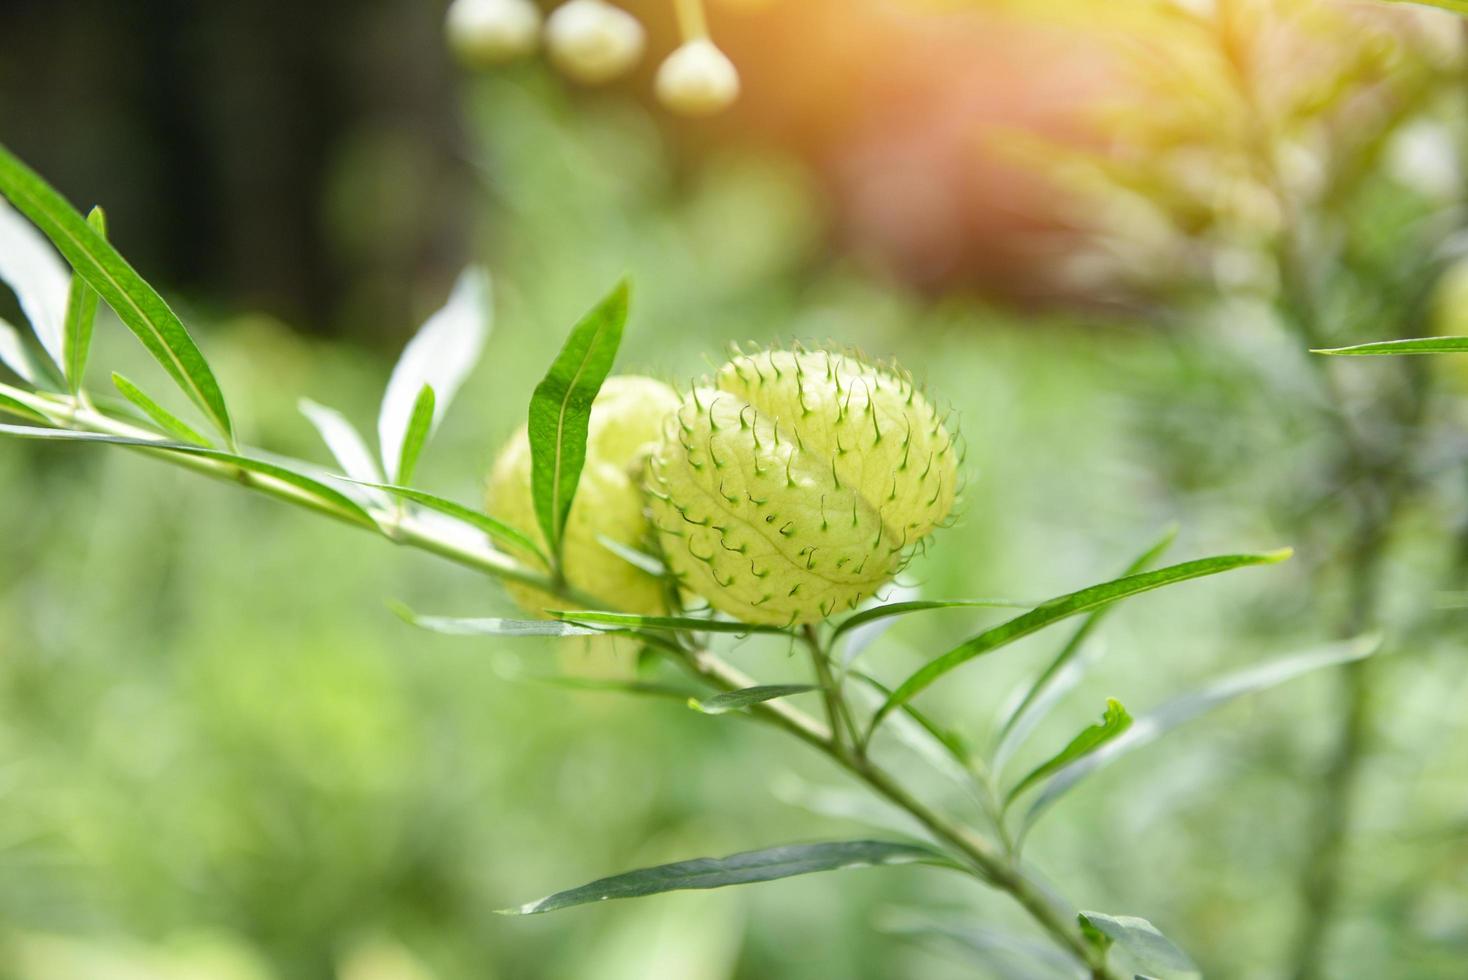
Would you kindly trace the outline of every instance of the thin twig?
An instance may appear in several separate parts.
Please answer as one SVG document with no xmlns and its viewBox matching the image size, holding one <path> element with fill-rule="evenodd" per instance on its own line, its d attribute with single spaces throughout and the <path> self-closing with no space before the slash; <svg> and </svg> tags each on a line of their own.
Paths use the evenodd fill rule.
<svg viewBox="0 0 1468 980">
<path fill-rule="evenodd" d="M 938 840 L 955 851 L 975 876 L 1011 896 L 1052 939 L 1084 965 L 1094 980 L 1117 980 L 1105 963 L 1105 953 L 1089 944 L 1068 912 L 1057 907 L 1041 887 L 1020 868 L 1011 855 L 977 833 L 928 807 L 889 774 L 863 755 L 849 750 L 837 734 L 844 723 L 854 733 L 854 723 L 831 673 L 825 650 L 813 629 L 804 636 L 813 653 L 815 669 L 825 692 L 829 723 L 825 725 L 781 700 L 751 705 L 754 717 L 780 728 L 823 753 L 885 799 L 912 815 Z M 389 540 L 437 555 L 474 570 L 557 594 L 570 602 L 604 608 L 596 599 L 577 593 L 493 550 L 472 548 L 442 535 L 410 517 L 383 512 L 375 515 Z M 0 384 L 0 392 L 44 414 L 61 426 L 151 441 L 166 441 L 158 433 L 120 421 L 68 398 L 66 402 Z M 326 515 L 346 519 L 336 508 L 291 486 L 270 481 L 222 461 L 139 447 L 139 451 L 206 475 L 233 482 Z M 755 687 L 756 681 L 708 650 L 670 643 L 665 649 L 703 680 L 724 691 Z"/>
</svg>

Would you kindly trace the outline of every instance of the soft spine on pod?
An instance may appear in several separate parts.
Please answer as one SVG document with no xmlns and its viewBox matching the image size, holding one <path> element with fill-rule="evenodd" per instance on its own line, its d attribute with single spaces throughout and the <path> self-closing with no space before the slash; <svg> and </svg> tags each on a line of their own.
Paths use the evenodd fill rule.
<svg viewBox="0 0 1468 980">
<path fill-rule="evenodd" d="M 856 606 L 900 571 L 921 541 L 952 513 L 957 491 L 958 451 L 944 420 L 901 370 L 870 364 L 857 355 L 798 349 L 739 354 L 691 392 L 664 425 L 662 442 L 647 463 L 651 511 L 668 564 L 683 588 L 702 596 L 715 608 L 744 621 L 782 625 L 814 622 Z"/>
</svg>

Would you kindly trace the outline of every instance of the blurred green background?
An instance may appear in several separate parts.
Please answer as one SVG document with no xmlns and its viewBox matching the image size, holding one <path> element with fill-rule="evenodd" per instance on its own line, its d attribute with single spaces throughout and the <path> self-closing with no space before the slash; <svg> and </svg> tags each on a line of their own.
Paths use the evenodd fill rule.
<svg viewBox="0 0 1468 980">
<path fill-rule="evenodd" d="M 609 91 L 574 90 L 537 62 L 482 76 L 456 75 L 441 45 L 435 4 L 333 4 L 308 26 L 253 9 L 250 35 L 206 3 L 179 20 L 143 4 L 100 33 L 92 4 L 19 4 L 0 13 L 0 135 L 80 203 L 114 203 L 114 239 L 176 302 L 215 364 L 247 443 L 326 463 L 325 450 L 295 404 L 304 396 L 336 406 L 368 430 L 395 354 L 465 261 L 484 260 L 495 276 L 495 332 L 419 471 L 421 486 L 470 502 L 571 321 L 626 271 L 636 290 L 620 368 L 682 381 L 707 369 L 731 340 L 833 339 L 903 361 L 957 417 L 969 451 L 961 518 L 908 573 L 929 596 L 1047 596 L 1112 576 L 1172 521 L 1179 557 L 1295 544 L 1297 559 L 1136 599 L 1106 622 L 1103 658 L 1025 751 L 1038 762 L 1117 696 L 1136 712 L 1225 671 L 1332 639 L 1347 594 L 1340 565 L 1353 478 L 1340 470 L 1306 345 L 1283 324 L 1277 220 L 1219 174 L 1249 137 L 1197 96 L 1142 103 L 1125 53 L 1140 37 L 1194 77 L 1218 66 L 1189 56 L 1170 4 L 1139 4 L 1116 38 L 1069 5 L 950 4 L 944 11 L 861 4 L 853 37 L 897 16 L 908 29 L 869 75 L 907 79 L 885 108 L 862 86 L 820 126 L 800 114 L 821 96 L 782 30 L 804 38 L 818 67 L 828 3 L 717 6 L 750 97 L 728 120 L 672 124 L 630 82 Z M 69 978 L 939 978 L 986 975 L 958 949 L 913 944 L 883 928 L 909 909 L 1026 932 L 1005 898 L 918 868 L 857 871 L 508 919 L 493 911 L 629 866 L 872 831 L 829 813 L 854 794 L 839 771 L 740 718 L 516 680 L 517 667 L 584 669 L 597 654 L 568 642 L 462 640 L 415 631 L 390 615 L 387 599 L 454 616 L 509 611 L 493 582 L 126 452 L 5 443 L 0 465 L 0 978 Z M 1412 435 L 1414 492 L 1393 518 L 1376 624 L 1393 639 L 1371 678 L 1374 712 L 1327 976 L 1458 977 L 1468 962 L 1468 681 L 1463 655 L 1463 365 L 1444 360 L 1422 370 L 1359 362 L 1328 366 L 1356 421 L 1387 446 Z M 1026 852 L 1081 907 L 1149 917 L 1215 977 L 1282 977 L 1297 915 L 1294 889 L 1340 709 L 1333 678 L 1315 675 L 1206 717 L 1088 781 L 1039 827 Z M 1462 223 L 1463 57 L 1452 17 L 1301 2 L 1260 13 L 1250 29 L 1300 32 L 1340 54 L 1296 86 L 1272 80 L 1269 137 L 1314 147 L 1298 133 L 1341 135 L 1315 163 L 1336 180 L 1308 199 L 1331 338 L 1345 343 L 1451 324 L 1458 308 L 1435 263 Z M 1070 78 L 1105 79 L 1063 113 L 1086 137 L 970 99 L 933 110 L 934 92 L 1017 84 L 1009 69 L 935 80 L 963 38 L 993 54 L 999 33 L 1056 59 L 1031 88 Z M 221 84 L 154 91 L 154 103 L 114 91 L 106 130 L 145 150 L 112 161 L 96 115 L 112 58 L 150 29 Z M 975 738 L 1060 641 L 1045 634 L 960 673 L 925 703 Z M 901 621 L 873 654 L 875 668 L 898 678 L 991 618 L 953 610 Z M 154 379 L 141 349 L 104 313 L 94 365 Z M 323 120 L 280 126 L 271 103 L 231 100 L 260 78 Z M 773 680 L 795 669 L 781 645 L 744 641 L 730 656 Z M 1003 140 L 923 136 L 990 116 Z M 187 115 L 180 137 L 148 127 L 160 104 Z M 99 55 L 73 74 L 59 56 L 70 38 Z M 301 77 L 271 75 L 288 39 Z M 1395 406 L 1436 383 L 1413 418 Z M 32 81 L 63 71 L 74 92 Z M 763 57 L 740 39 L 777 37 Z"/>
</svg>

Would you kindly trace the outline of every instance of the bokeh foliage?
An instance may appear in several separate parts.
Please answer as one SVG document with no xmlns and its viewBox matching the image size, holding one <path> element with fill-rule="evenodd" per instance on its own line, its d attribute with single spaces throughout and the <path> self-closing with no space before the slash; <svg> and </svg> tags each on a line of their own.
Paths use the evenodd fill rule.
<svg viewBox="0 0 1468 980">
<path fill-rule="evenodd" d="M 275 977 L 965 976 L 964 962 L 871 931 L 905 907 L 938 905 L 987 924 L 1017 921 L 1001 900 L 905 869 L 586 909 L 543 920 L 502 920 L 491 909 L 617 868 L 859 828 L 795 804 L 850 805 L 836 773 L 815 759 L 779 751 L 772 734 L 670 705 L 517 682 L 518 664 L 586 669 L 598 652 L 563 642 L 513 650 L 415 633 L 386 612 L 384 596 L 467 615 L 504 608 L 481 580 L 417 555 L 392 555 L 347 531 L 125 455 L 8 445 L 1 456 L 0 583 L 0 899 L 6 925 L 0 971 L 38 980 L 79 975 Z M 818 193 L 778 157 L 730 151 L 693 173 L 679 172 L 640 111 L 614 101 L 573 110 L 535 78 L 485 83 L 471 99 L 487 202 L 484 249 L 497 273 L 499 323 L 489 351 L 420 469 L 424 482 L 461 501 L 478 497 L 492 451 L 522 415 L 531 385 L 599 284 L 630 270 L 640 294 L 620 363 L 678 380 L 703 370 L 702 355 L 734 336 L 837 338 L 902 356 L 961 415 L 972 472 L 960 526 L 936 542 L 920 571 L 927 595 L 1050 594 L 1116 574 L 1116 564 L 1175 519 L 1190 552 L 1286 541 L 1302 483 L 1329 497 L 1331 474 L 1293 374 L 1252 369 L 1303 355 L 1273 334 L 1269 302 L 1241 287 L 1171 332 L 1139 323 L 1011 316 L 959 299 L 933 304 L 824 257 Z M 1324 680 L 1310 679 L 1210 717 L 1087 784 L 1035 835 L 1060 883 L 1087 906 L 1148 913 L 1214 976 L 1269 971 L 1289 940 L 1291 880 L 1332 706 Z M 1350 862 L 1353 895 L 1336 956 L 1364 976 L 1447 976 L 1468 952 L 1468 853 L 1462 845 L 1465 681 L 1442 538 L 1465 511 L 1462 490 L 1443 480 L 1407 512 L 1387 566 L 1388 609 L 1415 625 L 1377 692 L 1383 704 Z M 1060 710 L 1074 731 L 1094 720 L 1100 690 L 1143 708 L 1200 679 L 1316 641 L 1335 585 L 1308 572 L 1332 546 L 1329 522 L 1301 544 L 1303 567 L 1149 597 L 1110 619 L 1093 679 Z M 264 320 L 214 323 L 203 335 L 246 440 L 324 461 L 314 433 L 293 407 L 304 394 L 368 418 L 389 366 L 368 350 L 301 339 Z M 948 717 L 987 718 L 1052 652 L 1036 638 L 937 695 Z M 960 611 L 899 623 L 885 661 L 899 676 L 966 635 L 988 614 Z M 1390 229 L 1435 205 L 1378 172 L 1341 215 L 1364 230 Z M 99 361 L 156 379 L 110 318 L 99 325 Z M 780 643 L 751 641 L 741 655 L 777 673 L 789 653 Z M 1453 377 L 1433 410 L 1454 421 Z M 1364 257 L 1389 266 L 1401 238 Z M 1217 370 L 1219 346 L 1243 364 Z M 1030 764 L 1061 747 L 1036 742 Z M 1354 365 L 1350 385 L 1374 384 Z"/>
</svg>

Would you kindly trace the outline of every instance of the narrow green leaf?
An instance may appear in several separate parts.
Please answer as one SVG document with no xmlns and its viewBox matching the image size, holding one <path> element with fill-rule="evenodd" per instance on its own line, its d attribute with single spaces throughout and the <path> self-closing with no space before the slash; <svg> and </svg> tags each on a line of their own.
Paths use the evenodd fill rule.
<svg viewBox="0 0 1468 980">
<path fill-rule="evenodd" d="M 1438 337 L 1412 338 L 1366 343 L 1338 348 L 1314 349 L 1311 353 L 1341 356 L 1391 355 L 1417 355 L 1468 352 L 1468 336 L 1440 336 Z"/>
<path fill-rule="evenodd" d="M 911 813 L 884 799 L 848 786 L 830 786 L 813 784 L 791 772 L 779 772 L 771 786 L 771 792 L 777 800 L 790 806 L 797 807 L 828 819 L 859 823 L 884 834 L 896 834 L 905 838 L 928 842 L 932 841 L 932 833 Z"/>
<path fill-rule="evenodd" d="M 419 458 L 428 438 L 434 417 L 435 395 L 431 385 L 424 385 L 415 400 L 402 443 L 400 455 L 396 469 L 396 483 L 409 486 Z"/>
<path fill-rule="evenodd" d="M 1122 734 L 1132 725 L 1133 719 L 1116 699 L 1109 699 L 1101 721 L 1088 727 L 1074 737 L 1062 750 L 1030 772 L 1008 792 L 1004 805 L 1006 809 L 1026 790 L 1040 781 L 1070 764 L 1093 753 Z"/>
<path fill-rule="evenodd" d="M 1058 671 L 1051 678 L 1042 691 L 1024 712 L 1016 716 L 1018 720 L 1002 737 L 991 758 L 992 771 L 997 779 L 1019 747 L 1039 726 L 1040 722 L 1064 696 L 1076 688 L 1084 675 L 1105 651 L 1098 643 L 1085 646 Z"/>
<path fill-rule="evenodd" d="M 669 574 L 664 563 L 651 555 L 625 545 L 603 534 L 599 534 L 596 539 L 600 545 L 629 564 L 650 575 L 661 578 Z"/>
<path fill-rule="evenodd" d="M 433 632 L 459 636 L 553 637 L 601 635 L 604 631 L 555 620 L 521 620 L 498 618 L 469 618 L 421 616 L 401 603 L 390 603 L 390 609 L 407 623 Z"/>
<path fill-rule="evenodd" d="M 836 626 L 832 634 L 833 640 L 854 629 L 878 620 L 922 611 L 968 607 L 993 608 L 1033 608 L 1034 603 L 1004 599 L 976 598 L 949 600 L 911 600 L 875 606 L 849 616 Z"/>
<path fill-rule="evenodd" d="M 42 422 L 48 422 L 45 416 L 33 408 L 0 391 L 0 411 L 4 411 L 30 419 Z"/>
<path fill-rule="evenodd" d="M 924 666 L 903 682 L 873 718 L 870 726 L 874 729 L 887 714 L 925 689 L 943 675 L 967 662 L 1066 618 L 1157 588 L 1246 566 L 1277 563 L 1290 557 L 1290 548 L 1270 552 L 1217 556 L 1178 564 L 1154 571 L 1128 576 L 1055 598 L 1022 615 L 981 633 Z"/>
<path fill-rule="evenodd" d="M 1088 937 L 1098 933 L 1126 953 L 1131 962 L 1132 968 L 1158 980 L 1196 980 L 1201 977 L 1200 971 L 1190 958 L 1147 920 L 1130 916 L 1114 916 L 1092 911 L 1081 911 L 1077 918 Z"/>
<path fill-rule="evenodd" d="M 80 392 L 90 349 L 99 296 L 80 276 L 73 276 L 68 297 L 65 322 L 63 370 L 73 395 Z M 105 214 L 100 207 L 94 207 L 87 217 L 87 223 L 101 237 L 106 238 L 106 223 Z"/>
<path fill-rule="evenodd" d="M 409 481 L 395 470 L 402 458 L 403 446 L 417 402 L 425 385 L 434 389 L 435 405 L 427 436 L 431 436 L 466 377 L 478 361 L 489 332 L 492 318 L 491 282 L 486 270 L 472 265 L 461 272 L 444 306 L 427 319 L 403 350 L 386 386 L 378 417 L 378 432 L 383 470 L 390 480 L 399 485 Z"/>
<path fill-rule="evenodd" d="M 574 690 L 629 694 L 674 700 L 685 704 L 693 695 L 685 688 L 645 681 L 567 677 L 560 675 L 539 675 L 523 679 L 566 689 Z"/>
<path fill-rule="evenodd" d="M 629 287 L 625 279 L 577 323 L 544 379 L 536 388 L 529 403 L 528 432 L 532 455 L 532 492 L 538 521 L 552 553 L 559 559 L 562 530 L 571 507 L 584 463 L 591 406 L 614 362 L 628 312 Z"/>
<path fill-rule="evenodd" d="M 0 317 L 0 364 L 4 364 L 17 376 L 35 388 L 41 389 L 44 375 L 43 370 L 26 346 L 19 331 L 7 321 Z"/>
<path fill-rule="evenodd" d="M 181 455 L 203 457 L 232 465 L 242 470 L 260 475 L 301 492 L 346 521 L 376 530 L 377 525 L 366 511 L 348 497 L 310 477 L 273 463 L 208 447 L 174 442 L 148 440 L 89 432 L 28 426 L 0 425 L 0 435 L 49 441 L 101 443 Z"/>
<path fill-rule="evenodd" d="M 854 663 L 897 622 L 897 617 L 885 617 L 860 625 L 833 638 L 830 647 L 833 661 L 837 664 L 840 674 L 849 671 Z M 884 605 L 894 605 L 901 602 L 916 601 L 921 597 L 921 589 L 915 585 L 894 582 L 885 597 L 872 596 L 857 611 L 862 612 Z"/>
<path fill-rule="evenodd" d="M 208 440 L 159 404 L 124 376 L 114 372 L 112 378 L 114 385 L 125 398 L 140 409 L 151 419 L 163 429 L 183 441 L 204 446 L 211 445 Z"/>
<path fill-rule="evenodd" d="M 641 629 L 664 630 L 683 630 L 741 635 L 755 633 L 790 635 L 784 627 L 762 624 L 750 624 L 693 617 L 649 616 L 609 611 L 567 610 L 546 610 L 550 614 L 569 621 Z"/>
<path fill-rule="evenodd" d="M 876 926 L 879 930 L 916 941 L 939 942 L 962 949 L 980 966 L 1000 980 L 1037 980 L 1041 978 L 1072 977 L 1077 975 L 1077 962 L 1053 946 L 974 923 L 968 918 L 934 914 L 932 909 L 893 909 L 882 914 Z"/>
<path fill-rule="evenodd" d="M 1006 757 L 1017 745 L 1018 739 L 1011 739 L 1017 732 L 1016 727 L 1023 718 L 1027 726 L 1038 722 L 1037 713 L 1029 709 L 1040 706 L 1040 699 L 1057 680 L 1058 676 L 1077 654 L 1112 606 L 1106 605 L 1088 614 L 1053 660 L 1038 677 L 1000 727 L 1000 746 L 995 755 L 997 768 L 999 760 Z M 1122 577 L 1138 574 L 1150 568 L 1175 540 L 1177 529 L 1175 525 L 1167 528 L 1162 535 L 1128 565 L 1122 573 Z M 1045 707 L 1053 705 L 1050 701 Z"/>
<path fill-rule="evenodd" d="M 702 699 L 690 697 L 687 702 L 690 707 L 707 714 L 716 715 L 748 707 L 771 700 L 816 690 L 816 686 L 808 684 L 781 684 L 777 685 L 761 685 L 720 694 Z"/>
<path fill-rule="evenodd" d="M 298 403 L 298 408 L 316 429 L 345 475 L 355 481 L 381 483 L 385 476 L 360 433 L 342 413 L 303 397 Z"/>
<path fill-rule="evenodd" d="M 233 431 L 221 389 L 207 363 L 189 333 L 164 300 L 64 198 L 0 144 L 0 191 L 50 239 L 74 269 L 114 310 L 120 318 L 232 444 Z"/>
<path fill-rule="evenodd" d="M 64 326 L 70 276 L 65 264 L 35 225 L 0 199 L 0 283 L 7 284 L 14 293 L 23 314 L 46 356 L 49 365 L 60 372 L 64 357 Z"/>
<path fill-rule="evenodd" d="M 900 709 L 901 713 L 894 721 L 894 729 L 900 738 L 921 755 L 931 759 L 930 747 L 937 746 L 946 754 L 946 761 L 957 763 L 958 769 L 966 778 L 972 773 L 973 756 L 960 734 L 944 728 L 910 703 L 904 703 Z M 848 676 L 865 684 L 880 696 L 879 701 L 891 697 L 893 690 L 876 678 L 859 670 L 851 670 Z M 912 726 L 906 729 L 900 724 L 904 719 Z M 921 741 L 914 737 L 918 732 L 922 732 Z"/>
<path fill-rule="evenodd" d="M 411 488 L 354 479 L 347 482 L 382 491 L 413 502 L 466 523 L 485 533 L 492 539 L 521 548 L 536 556 L 544 563 L 546 558 L 538 545 L 522 532 L 487 514 L 435 495 Z"/>
<path fill-rule="evenodd" d="M 539 684 L 572 690 L 613 693 L 622 693 L 673 700 L 684 704 L 698 693 L 685 687 L 642 680 L 630 679 L 573 677 L 559 674 L 536 673 L 524 672 L 517 669 L 498 669 L 498 673 L 508 681 Z"/>
<path fill-rule="evenodd" d="M 1265 690 L 1312 671 L 1341 665 L 1363 659 L 1375 653 L 1380 647 L 1380 637 L 1365 636 L 1266 662 L 1220 678 L 1195 691 L 1178 696 L 1139 716 L 1127 731 L 1087 756 L 1067 765 L 1053 776 L 1025 815 L 1026 830 L 1034 824 L 1040 815 L 1081 780 L 1125 754 L 1150 743 L 1175 728 L 1238 697 Z"/>
<path fill-rule="evenodd" d="M 924 863 L 952 866 L 952 862 L 937 851 L 916 844 L 865 840 L 783 846 L 734 854 L 723 858 L 704 858 L 651 867 L 602 879 L 503 912 L 507 914 L 537 914 L 605 900 L 645 896 L 678 890 L 707 889 L 774 880 L 793 876 L 856 867 Z"/>
</svg>

